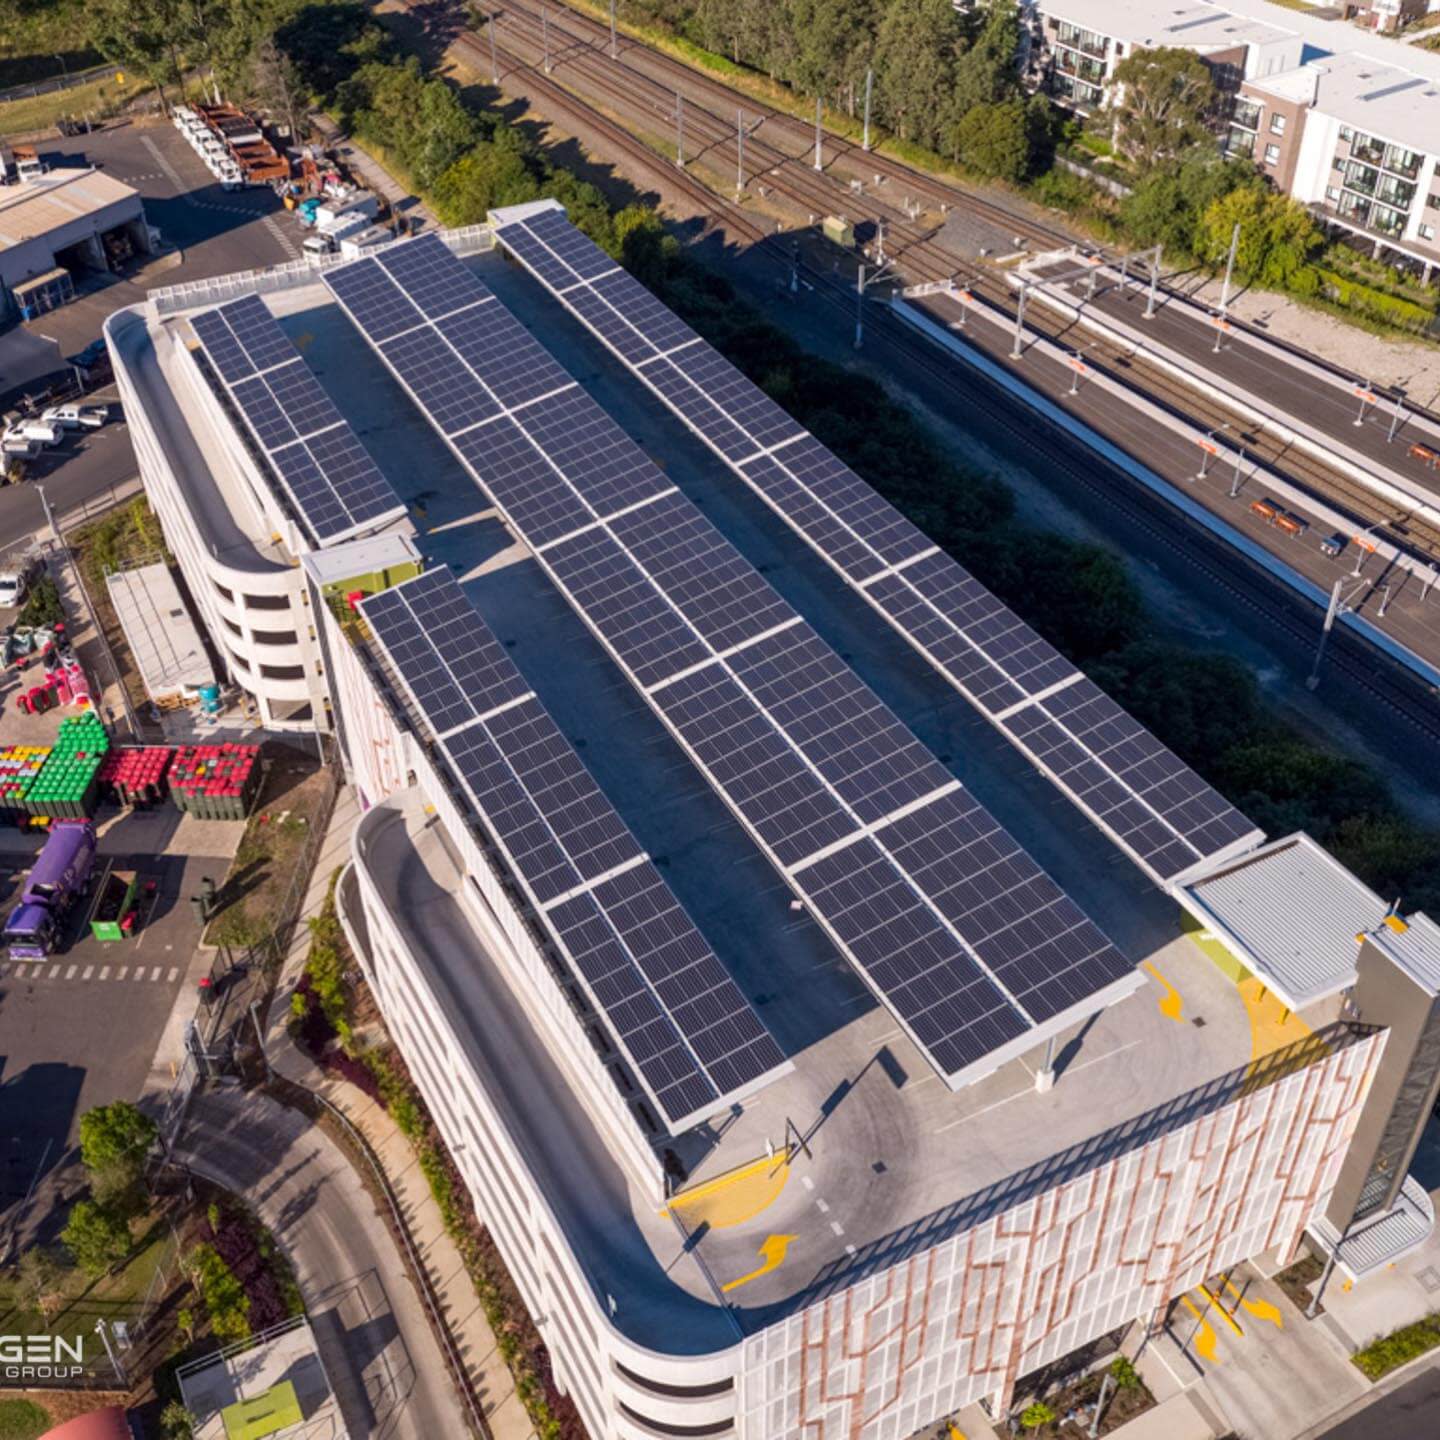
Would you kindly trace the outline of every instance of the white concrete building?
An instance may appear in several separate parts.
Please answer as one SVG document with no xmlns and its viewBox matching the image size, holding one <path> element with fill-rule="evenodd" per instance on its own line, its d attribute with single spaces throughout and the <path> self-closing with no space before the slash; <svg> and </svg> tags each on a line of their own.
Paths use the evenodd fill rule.
<svg viewBox="0 0 1440 1440">
<path fill-rule="evenodd" d="M 329 692 L 300 556 L 320 546 L 213 374 L 201 362 L 201 352 L 188 323 L 158 314 L 153 302 L 112 313 L 104 328 L 143 483 L 217 652 L 251 717 L 275 731 L 330 730 Z M 374 529 L 409 532 L 399 501 Z"/>
<path fill-rule="evenodd" d="M 364 808 L 338 894 L 341 919 L 402 1055 L 546 1343 L 555 1379 L 596 1440 L 901 1440 L 978 1399 L 1004 1411 L 1023 1376 L 1089 1342 L 1154 1320 L 1177 1294 L 1247 1257 L 1286 1260 L 1326 1210 L 1358 1135 L 1385 1133 L 1387 1166 L 1410 1162 L 1369 1101 L 1388 1047 L 1383 1003 L 1341 1017 L 1354 935 L 1332 945 L 1341 980 L 1303 1010 L 1313 1042 L 1255 1062 L 1252 1020 L 1233 982 L 1181 933 L 1176 902 L 1130 865 L 1114 866 L 1108 841 L 1073 808 L 1033 803 L 1034 770 L 954 692 L 916 691 L 910 651 L 764 508 L 747 500 L 688 431 L 641 396 L 636 380 L 492 247 L 487 231 L 451 239 L 503 301 L 745 555 L 764 554 L 775 588 L 863 668 L 866 679 L 1138 966 L 1148 960 L 1165 978 L 1062 1030 L 1051 1088 L 1035 1084 L 1043 1053 L 1006 1061 L 972 1085 L 952 1090 L 839 954 L 572 608 L 315 278 L 295 269 L 154 298 L 152 311 L 117 316 L 108 330 L 151 492 L 208 588 L 284 595 L 305 635 L 295 654 L 318 661 L 346 768 Z M 419 569 L 448 573 L 466 603 L 425 635 L 435 684 L 455 687 L 480 627 L 532 690 L 484 707 L 480 725 L 537 700 L 786 1057 L 757 1089 L 693 1123 L 668 1126 L 649 1103 L 595 989 L 609 973 L 556 941 L 555 902 L 538 901 L 509 833 L 488 819 L 446 748 L 463 723 L 433 721 L 368 618 L 369 596 L 404 591 Z M 189 349 L 198 308 L 246 291 L 257 287 L 412 513 L 415 524 L 323 547 L 303 547 L 219 429 Z M 1408 951 L 1376 952 L 1371 965 L 1406 974 L 1408 997 L 1440 986 L 1440 936 L 1418 919 Z M 1226 910 L 1230 893 L 1287 904 L 1283 887 L 1261 883 L 1205 893 L 1241 949 L 1252 929 Z M 519 787 L 545 823 L 521 826 L 535 847 L 559 840 L 535 787 Z M 1425 1233 L 1423 1208 L 1409 1196 L 1401 1245 Z M 1315 935 L 1351 923 L 1348 910 L 1306 917 Z M 251 611 L 210 596 L 219 627 Z"/>
</svg>

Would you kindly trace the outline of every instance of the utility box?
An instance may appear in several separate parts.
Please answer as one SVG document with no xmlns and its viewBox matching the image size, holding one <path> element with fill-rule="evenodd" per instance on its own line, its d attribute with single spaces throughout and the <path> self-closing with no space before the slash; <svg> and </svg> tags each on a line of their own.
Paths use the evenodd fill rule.
<svg viewBox="0 0 1440 1440">
<path fill-rule="evenodd" d="M 855 237 L 853 224 L 841 216 L 826 216 L 822 224 L 822 231 L 826 239 L 843 248 L 854 249 Z"/>
</svg>

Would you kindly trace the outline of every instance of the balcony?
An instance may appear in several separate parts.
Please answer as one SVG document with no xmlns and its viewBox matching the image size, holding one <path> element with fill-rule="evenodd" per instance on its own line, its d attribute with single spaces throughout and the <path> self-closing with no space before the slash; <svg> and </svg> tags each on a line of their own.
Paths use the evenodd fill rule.
<svg viewBox="0 0 1440 1440">
<path fill-rule="evenodd" d="M 1417 177 L 1424 159 L 1423 155 L 1393 145 L 1385 147 L 1382 164 L 1386 170 L 1408 181 L 1414 181 Z"/>
<path fill-rule="evenodd" d="M 1246 130 L 1253 132 L 1258 131 L 1262 110 L 1261 106 L 1253 102 L 1242 100 L 1237 100 L 1234 105 L 1231 118 L 1232 124 Z"/>
<path fill-rule="evenodd" d="M 1057 69 L 1066 74 L 1075 76 L 1091 84 L 1103 84 L 1105 77 L 1105 68 L 1103 63 L 1080 54 L 1073 50 L 1065 48 L 1057 48 L 1055 52 L 1055 62 Z"/>
<path fill-rule="evenodd" d="M 1379 172 L 1369 167 L 1357 165 L 1352 162 L 1346 166 L 1343 183 L 1346 189 L 1368 197 L 1375 196 L 1379 183 Z"/>
<path fill-rule="evenodd" d="M 1081 29 L 1075 26 L 1062 23 L 1056 32 L 1056 43 L 1078 50 L 1087 55 L 1103 59 L 1106 55 L 1108 42 L 1106 38 Z"/>
<path fill-rule="evenodd" d="M 1385 146 L 1377 139 L 1357 133 L 1353 138 L 1351 144 L 1351 158 L 1375 166 L 1379 166 L 1385 156 Z"/>
<path fill-rule="evenodd" d="M 1231 127 L 1226 144 L 1227 153 L 1238 156 L 1254 156 L 1257 138 L 1254 133 L 1237 127 Z"/>
<path fill-rule="evenodd" d="M 1382 235 L 1394 237 L 1403 233 L 1406 223 L 1406 216 L 1400 211 L 1389 209 L 1377 204 L 1371 210 L 1370 228 Z"/>
<path fill-rule="evenodd" d="M 1387 175 L 1382 181 L 1377 192 L 1377 199 L 1402 211 L 1408 211 L 1416 191 L 1415 185 L 1402 180 L 1398 180 Z"/>
</svg>

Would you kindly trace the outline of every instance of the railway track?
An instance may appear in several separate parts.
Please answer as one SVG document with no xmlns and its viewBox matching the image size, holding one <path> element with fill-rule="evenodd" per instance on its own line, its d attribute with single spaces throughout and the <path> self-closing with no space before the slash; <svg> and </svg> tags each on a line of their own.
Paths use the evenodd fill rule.
<svg viewBox="0 0 1440 1440">
<path fill-rule="evenodd" d="M 1034 412 L 992 385 L 961 371 L 884 307 L 875 307 L 866 322 L 869 347 L 903 361 L 940 402 L 983 404 L 986 419 L 1018 449 L 1039 459 L 1043 471 L 1061 471 L 1069 485 L 1095 496 L 1107 511 L 1120 507 L 1128 523 L 1189 564 L 1262 619 L 1269 634 L 1286 636 L 1301 654 L 1313 650 L 1319 632 L 1314 608 L 1281 588 L 1257 566 L 1110 465 L 1088 454 L 1077 456 L 1069 439 L 1036 419 Z M 702 180 L 664 158 L 612 116 L 497 40 L 495 52 L 504 73 L 517 74 L 530 94 L 543 101 L 551 114 L 600 136 L 640 172 L 684 193 L 711 225 L 773 257 L 782 273 L 798 263 L 817 300 L 849 319 L 856 301 L 850 284 L 796 260 L 791 248 L 757 216 L 718 194 Z M 1325 665 L 1429 742 L 1440 746 L 1440 710 L 1423 684 L 1388 661 L 1378 662 L 1374 647 L 1341 627 L 1332 636 Z M 488 73 L 492 55 L 489 40 L 465 31 L 451 40 L 478 73 Z M 422 17 L 430 7 L 422 0 L 401 0 Z M 1124 356 L 1115 356 L 1116 369 L 1124 372 Z M 1180 383 L 1165 377 L 1164 383 L 1173 390 Z M 1186 404 L 1195 397 L 1185 389 Z"/>
</svg>

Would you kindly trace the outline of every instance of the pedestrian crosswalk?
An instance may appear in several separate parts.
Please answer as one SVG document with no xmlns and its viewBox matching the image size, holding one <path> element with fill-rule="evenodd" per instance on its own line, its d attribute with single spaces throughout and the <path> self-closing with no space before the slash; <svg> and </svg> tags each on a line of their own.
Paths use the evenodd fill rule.
<svg viewBox="0 0 1440 1440">
<path fill-rule="evenodd" d="M 111 964 L 103 965 L 46 961 L 0 962 L 0 980 L 21 981 L 117 982 L 173 985 L 180 977 L 180 967 L 149 964 Z"/>
</svg>

